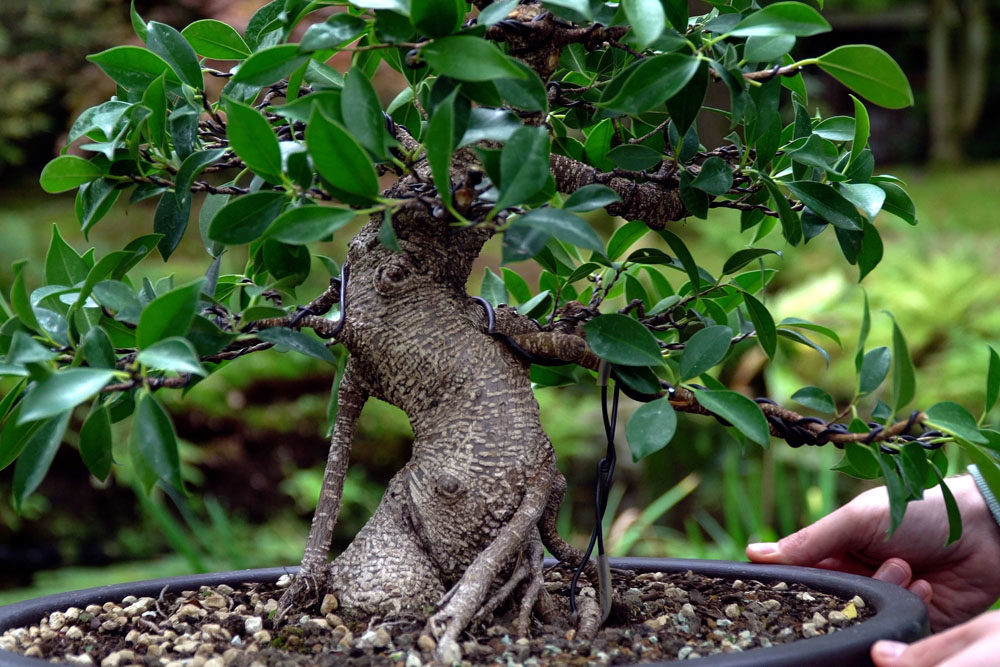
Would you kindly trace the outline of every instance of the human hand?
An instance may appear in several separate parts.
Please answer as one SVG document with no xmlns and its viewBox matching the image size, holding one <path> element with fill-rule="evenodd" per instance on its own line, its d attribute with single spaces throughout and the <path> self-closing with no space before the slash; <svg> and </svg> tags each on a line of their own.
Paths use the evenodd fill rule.
<svg viewBox="0 0 1000 667">
<path fill-rule="evenodd" d="M 871 651 L 872 660 L 877 667 L 973 667 L 996 664 L 1000 648 L 1000 611 L 993 611 L 981 615 L 972 620 L 909 645 L 890 641 L 879 641 L 874 644 Z"/>
<path fill-rule="evenodd" d="M 751 561 L 818 567 L 872 576 L 907 588 L 927 602 L 932 630 L 940 630 L 965 621 L 986 609 L 1000 594 L 1000 530 L 970 476 L 947 479 L 963 519 L 963 536 L 946 549 L 948 522 L 942 494 L 938 487 L 925 491 L 924 500 L 910 503 L 902 523 L 891 537 L 885 539 L 890 520 L 888 495 L 884 487 L 870 490 L 813 524 L 775 543 L 750 544 L 746 552 Z"/>
</svg>

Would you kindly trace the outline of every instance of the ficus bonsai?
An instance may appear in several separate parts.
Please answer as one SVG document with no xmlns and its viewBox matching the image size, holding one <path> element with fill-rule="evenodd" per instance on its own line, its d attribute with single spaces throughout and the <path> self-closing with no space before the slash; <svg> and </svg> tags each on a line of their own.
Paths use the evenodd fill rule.
<svg viewBox="0 0 1000 667">
<path fill-rule="evenodd" d="M 285 607 L 308 605 L 333 591 L 346 613 L 380 615 L 429 609 L 441 660 L 458 657 L 457 635 L 492 605 L 511 604 L 525 633 L 533 612 L 552 613 L 541 579 L 542 548 L 575 568 L 583 555 L 557 535 L 554 518 L 567 487 L 541 425 L 532 387 L 593 381 L 594 374 L 643 404 L 627 423 L 627 441 L 636 460 L 668 444 L 679 412 L 716 417 L 744 441 L 839 446 L 846 454 L 839 468 L 862 478 L 885 477 L 897 525 L 907 504 L 947 474 L 941 443 L 957 442 L 999 491 L 1000 469 L 986 449 L 998 449 L 1000 436 L 953 402 L 911 412 L 916 380 L 902 332 L 894 324 L 893 347 L 867 350 L 868 304 L 857 354 L 858 391 L 845 407 L 814 386 L 792 397 L 821 418 L 728 390 L 712 374 L 745 339 L 780 364 L 779 337 L 822 350 L 808 335 L 838 340 L 836 332 L 800 319 L 774 320 L 762 294 L 776 271 L 763 263 L 781 252 L 787 258 L 820 233 L 835 234 L 844 258 L 865 277 L 884 255 L 876 218 L 881 211 L 916 225 L 915 209 L 901 180 L 875 173 L 866 103 L 897 109 L 912 104 L 910 85 L 892 57 L 876 47 L 850 44 L 806 60 L 792 57 L 796 41 L 831 29 L 819 12 L 803 2 L 716 1 L 705 15 L 689 16 L 687 0 L 465 2 L 453 0 L 274 0 L 257 10 L 242 33 L 219 21 L 199 20 L 181 29 L 131 16 L 142 46 L 118 46 L 89 57 L 118 85 L 115 97 L 80 114 L 67 138 L 84 156 L 64 153 L 45 166 L 40 183 L 49 193 L 77 189 L 76 213 L 85 233 L 126 193 L 130 202 L 158 199 L 151 232 L 102 257 L 77 252 L 55 231 L 40 286 L 33 270 L 18 262 L 0 330 L 4 375 L 19 378 L 0 403 L 0 468 L 14 463 L 13 504 L 18 508 L 43 479 L 75 410 L 86 411 L 78 449 L 90 472 L 104 480 L 113 466 L 111 423 L 131 419 L 128 455 L 122 459 L 147 491 L 158 484 L 183 490 L 176 436 L 158 393 L 187 386 L 252 352 L 278 346 L 338 367 L 337 412 L 323 485 L 298 577 L 283 599 Z M 331 562 L 328 555 L 357 418 L 369 396 L 403 408 L 415 431 L 412 456 L 393 478 L 378 509 L 352 543 Z M 680 220 L 707 225 L 714 208 L 736 209 L 748 243 L 712 275 L 671 228 Z M 182 285 L 142 279 L 139 263 L 154 251 L 167 263 L 184 234 L 200 234 L 207 249 L 205 278 Z M 479 299 L 468 294 L 471 267 L 488 238 L 502 234 L 504 264 L 531 260 L 542 270 L 537 294 L 516 270 L 486 271 Z M 822 119 L 810 106 L 802 72 L 825 72 L 853 92 L 853 115 Z M 331 284 L 322 294 L 302 293 L 315 251 L 358 215 L 367 218 L 339 265 L 322 256 Z M 406 80 L 395 100 L 383 108 L 370 79 L 383 60 Z M 731 131 L 719 145 L 702 145 L 696 121 L 708 114 L 723 116 Z M 604 240 L 580 214 L 601 210 L 624 221 Z M 1000 393 L 1000 358 L 990 349 L 985 417 Z M 594 601 L 581 602 L 579 637 L 594 633 L 601 620 Z M 245 247 L 248 261 L 236 273 L 223 273 L 233 247 Z M 709 87 L 728 89 L 727 109 L 705 106 Z M 891 391 L 868 412 L 869 399 L 891 372 Z M 348 72 L 329 65 L 332 56 L 350 53 Z M 961 529 L 952 501 L 952 539 Z"/>
</svg>

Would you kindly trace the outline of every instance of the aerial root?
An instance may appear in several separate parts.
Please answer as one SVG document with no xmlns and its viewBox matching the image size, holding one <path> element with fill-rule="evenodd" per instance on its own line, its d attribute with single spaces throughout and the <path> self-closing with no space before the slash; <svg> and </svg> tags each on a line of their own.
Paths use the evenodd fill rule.
<svg viewBox="0 0 1000 667">
<path fill-rule="evenodd" d="M 315 573 L 304 573 L 300 572 L 294 578 L 291 584 L 280 597 L 276 619 L 280 621 L 291 611 L 305 609 L 318 603 L 325 588 L 326 580 L 325 572 Z"/>
<path fill-rule="evenodd" d="M 472 620 L 473 623 L 480 623 L 514 592 L 515 588 L 531 573 L 528 563 L 522 558 L 519 562 L 515 570 L 507 581 L 503 583 L 490 599 L 486 601 L 476 613 Z"/>
<path fill-rule="evenodd" d="M 596 592 L 592 586 L 582 587 L 577 597 L 577 604 L 579 619 L 576 638 L 585 641 L 590 641 L 595 637 L 600 627 L 602 619 L 600 606 L 596 598 Z"/>
<path fill-rule="evenodd" d="M 543 559 L 544 555 L 540 539 L 536 529 L 535 536 L 528 546 L 529 550 L 528 565 L 530 569 L 530 577 L 522 597 L 518 616 L 515 626 L 515 630 L 519 637 L 527 636 L 530 625 L 530 617 L 544 583 Z"/>
</svg>

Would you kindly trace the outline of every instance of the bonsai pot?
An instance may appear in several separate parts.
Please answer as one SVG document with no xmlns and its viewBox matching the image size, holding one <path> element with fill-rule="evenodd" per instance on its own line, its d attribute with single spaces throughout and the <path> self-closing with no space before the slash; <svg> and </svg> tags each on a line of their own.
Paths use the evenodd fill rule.
<svg viewBox="0 0 1000 667">
<path fill-rule="evenodd" d="M 833 594 L 848 600 L 858 595 L 875 611 L 875 615 L 860 623 L 825 635 L 743 652 L 711 655 L 697 659 L 697 665 L 716 666 L 756 665 L 783 666 L 811 666 L 871 665 L 869 649 L 876 640 L 885 639 L 909 642 L 927 635 L 929 631 L 926 608 L 921 600 L 903 588 L 866 577 L 824 570 L 789 566 L 752 564 L 743 562 L 642 558 L 611 558 L 612 567 L 640 572 L 682 573 L 690 570 L 701 575 L 733 580 L 755 580 L 764 583 L 783 582 L 801 584 L 815 591 Z M 11 628 L 34 625 L 51 612 L 121 599 L 127 595 L 156 597 L 167 585 L 172 592 L 226 584 L 235 588 L 244 583 L 274 583 L 281 575 L 297 572 L 293 566 L 174 577 L 104 586 L 42 597 L 0 607 L 0 634 Z M 46 660 L 28 657 L 0 650 L 0 665 L 25 666 L 52 665 Z"/>
</svg>

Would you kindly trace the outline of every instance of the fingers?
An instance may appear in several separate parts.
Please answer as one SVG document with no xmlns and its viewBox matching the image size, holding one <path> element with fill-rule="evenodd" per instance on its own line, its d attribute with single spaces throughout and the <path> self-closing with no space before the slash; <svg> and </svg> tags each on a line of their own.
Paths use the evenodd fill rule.
<svg viewBox="0 0 1000 667">
<path fill-rule="evenodd" d="M 990 612 L 968 622 L 909 645 L 888 641 L 878 641 L 872 647 L 871 656 L 876 667 L 967 667 L 996 664 L 996 657 L 1000 649 L 1000 612 Z"/>
<path fill-rule="evenodd" d="M 902 587 L 908 587 L 912 578 L 912 570 L 909 564 L 904 560 L 897 558 L 890 558 L 884 562 L 872 576 L 876 579 Z"/>
<path fill-rule="evenodd" d="M 908 590 L 915 595 L 917 595 L 923 601 L 925 605 L 929 605 L 933 597 L 933 590 L 931 584 L 925 580 L 921 579 L 912 583 L 908 586 Z"/>
<path fill-rule="evenodd" d="M 828 558 L 863 548 L 869 543 L 870 532 L 860 525 L 850 505 L 846 505 L 809 526 L 780 540 L 776 543 L 760 543 L 747 545 L 746 553 L 749 559 L 754 562 L 812 566 Z"/>
</svg>

